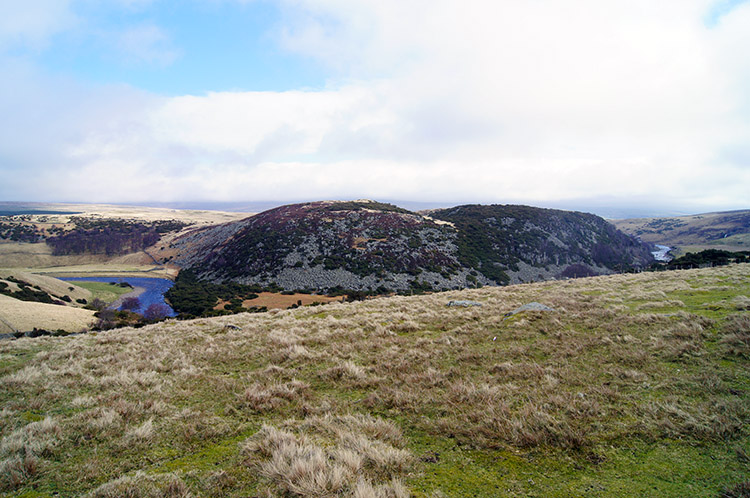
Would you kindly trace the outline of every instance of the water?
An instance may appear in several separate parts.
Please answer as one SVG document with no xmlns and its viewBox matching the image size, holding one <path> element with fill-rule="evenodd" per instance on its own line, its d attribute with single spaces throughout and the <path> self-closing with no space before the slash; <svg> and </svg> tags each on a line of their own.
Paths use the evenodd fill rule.
<svg viewBox="0 0 750 498">
<path fill-rule="evenodd" d="M 164 295 L 173 285 L 172 280 L 157 278 L 133 277 L 65 277 L 66 281 L 114 282 L 119 283 L 125 282 L 135 287 L 145 288 L 143 293 L 137 296 L 140 303 L 140 307 L 134 311 L 140 314 L 144 314 L 147 308 L 153 304 L 159 304 L 167 307 L 163 309 L 170 311 L 167 315 L 171 317 L 176 316 L 175 311 L 164 301 Z"/>
<path fill-rule="evenodd" d="M 672 257 L 668 254 L 671 248 L 667 246 L 656 244 L 657 251 L 652 251 L 653 256 L 656 261 L 667 262 L 671 261 Z"/>
</svg>

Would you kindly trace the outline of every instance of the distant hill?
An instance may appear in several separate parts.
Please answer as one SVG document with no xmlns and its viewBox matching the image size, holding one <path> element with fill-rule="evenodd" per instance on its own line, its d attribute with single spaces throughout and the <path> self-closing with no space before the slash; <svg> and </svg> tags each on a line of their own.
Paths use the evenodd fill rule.
<svg viewBox="0 0 750 498">
<path fill-rule="evenodd" d="M 734 251 L 750 250 L 750 210 L 737 211 L 709 213 L 695 215 L 674 217 L 623 219 L 611 221 L 617 228 L 628 234 L 636 236 L 647 243 L 660 244 L 680 249 L 682 252 L 706 249 L 720 249 Z"/>
<path fill-rule="evenodd" d="M 172 262 L 184 268 L 192 268 L 199 277 L 216 282 L 230 280 L 246 284 L 277 285 L 285 289 L 422 290 L 461 288 L 476 285 L 494 285 L 559 277 L 601 274 L 647 265 L 652 259 L 648 246 L 616 230 L 614 226 L 594 215 L 521 206 L 485 206 L 471 205 L 419 214 L 392 205 L 370 201 L 321 201 L 278 207 L 240 221 L 195 230 L 173 240 L 171 249 L 177 251 Z"/>
</svg>

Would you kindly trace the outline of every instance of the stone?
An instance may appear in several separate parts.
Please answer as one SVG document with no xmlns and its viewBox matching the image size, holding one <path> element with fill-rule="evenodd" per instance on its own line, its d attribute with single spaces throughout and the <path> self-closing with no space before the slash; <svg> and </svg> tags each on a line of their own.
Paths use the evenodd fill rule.
<svg viewBox="0 0 750 498">
<path fill-rule="evenodd" d="M 482 306 L 482 303 L 477 302 L 473 301 L 461 300 L 450 300 L 446 305 L 446 306 L 451 307 L 463 307 Z"/>
</svg>

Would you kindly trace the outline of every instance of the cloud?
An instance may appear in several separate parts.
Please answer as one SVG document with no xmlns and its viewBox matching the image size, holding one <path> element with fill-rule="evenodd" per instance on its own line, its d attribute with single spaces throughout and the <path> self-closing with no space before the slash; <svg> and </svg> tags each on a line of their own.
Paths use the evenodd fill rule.
<svg viewBox="0 0 750 498">
<path fill-rule="evenodd" d="M 618 1 L 589 0 L 516 2 L 362 0 L 280 0 L 284 15 L 274 34 L 282 47 L 328 66 L 331 77 L 326 88 L 279 92 L 219 92 L 163 98 L 120 86 L 91 92 L 84 85 L 60 84 L 21 65 L 13 70 L 18 81 L 5 82 L 4 94 L 31 87 L 13 103 L 6 95 L 1 104 L 27 116 L 18 123 L 0 126 L 1 152 L 32 164 L 38 174 L 33 182 L 0 170 L 0 196 L 131 202 L 194 200 L 288 200 L 359 197 L 457 202 L 522 202 L 536 204 L 607 198 L 622 202 L 647 199 L 682 210 L 746 207 L 750 181 L 746 144 L 750 142 L 750 61 L 738 47 L 750 46 L 750 2 L 736 5 L 711 27 L 704 21 L 716 4 L 708 0 Z M 121 47 L 137 61 L 168 63 L 178 50 L 159 25 L 137 25 L 121 37 Z M 35 143 L 47 144 L 41 153 Z"/>
<path fill-rule="evenodd" d="M 115 45 L 124 61 L 128 64 L 139 64 L 144 63 L 148 64 L 167 65 L 175 61 L 180 55 L 179 51 L 173 48 L 170 38 L 160 27 L 150 23 L 146 23 L 128 27 L 121 31 L 114 33 Z"/>
<path fill-rule="evenodd" d="M 21 47 L 25 49 L 31 48 L 37 50 L 43 47 L 48 43 L 51 36 L 70 28 L 76 24 L 77 19 L 71 9 L 72 0 L 25 0 L 21 2 L 7 2 L 3 5 L 2 14 L 0 18 L 0 50 Z"/>
</svg>

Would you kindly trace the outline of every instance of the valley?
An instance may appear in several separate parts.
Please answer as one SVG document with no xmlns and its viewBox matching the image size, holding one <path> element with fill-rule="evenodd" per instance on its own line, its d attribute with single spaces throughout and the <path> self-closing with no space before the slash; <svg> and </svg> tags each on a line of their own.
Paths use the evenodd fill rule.
<svg viewBox="0 0 750 498">
<path fill-rule="evenodd" d="M 509 205 L 467 205 L 416 213 L 393 205 L 367 200 L 350 201 L 323 201 L 282 206 L 259 214 L 80 204 L 4 204 L 0 225 L 0 268 L 65 280 L 78 278 L 101 279 L 144 278 L 175 280 L 182 268 L 194 272 L 196 289 L 182 292 L 185 309 L 177 309 L 184 317 L 293 307 L 378 295 L 411 294 L 454 289 L 571 278 L 645 269 L 654 261 L 652 253 L 657 242 L 714 244 L 734 241 L 736 245 L 723 247 L 742 247 L 742 238 L 748 231 L 743 212 L 697 215 L 687 220 L 616 220 L 614 225 L 591 214 Z M 62 327 L 69 332 L 90 328 L 90 321 L 78 321 Z M 60 301 L 64 294 L 56 296 L 58 305 L 82 308 L 81 303 Z M 678 246 L 671 254 L 694 246 Z M 616 230 L 618 225 L 638 238 Z M 680 238 L 671 232 L 681 227 Z M 215 287 L 208 293 L 199 287 Z"/>
<path fill-rule="evenodd" d="M 697 252 L 707 249 L 714 249 L 725 250 L 734 252 L 750 250 L 750 211 L 742 210 L 740 211 L 722 212 L 673 217 L 612 220 L 613 224 L 619 229 L 628 234 L 636 236 L 645 242 L 665 245 L 674 248 L 675 255 L 682 255 L 688 252 Z"/>
<path fill-rule="evenodd" d="M 10 268 L 0 269 L 0 329 L 12 337 L 27 329 L 28 337 L 0 340 L 0 418 L 0 491 L 8 496 L 254 496 L 461 497 L 592 496 L 717 497 L 742 492 L 750 467 L 750 364 L 750 267 L 743 253 L 715 268 L 646 272 L 654 248 L 592 215 L 519 206 L 465 206 L 419 214 L 374 201 L 324 202 L 283 206 L 254 216 L 210 214 L 165 218 L 144 211 L 131 219 L 87 217 L 83 208 L 65 223 L 67 254 L 55 254 L 45 241 L 0 243 L 0 259 Z M 122 303 L 141 279 L 166 278 L 171 286 L 166 295 L 180 320 L 102 308 L 109 302 Z M 24 224 L 49 223 L 51 214 L 25 215 Z M 146 248 L 132 246 L 150 237 L 159 236 Z M 472 306 L 446 306 L 452 301 L 468 302 Z"/>
</svg>

